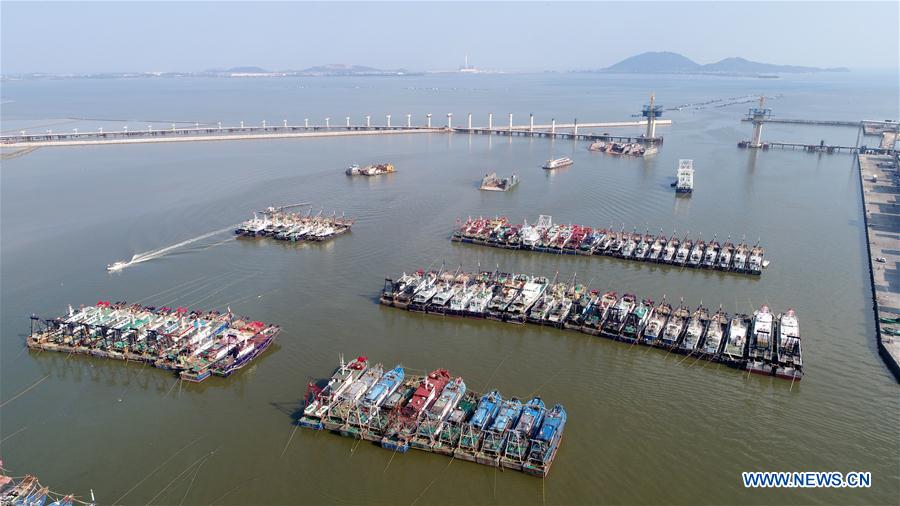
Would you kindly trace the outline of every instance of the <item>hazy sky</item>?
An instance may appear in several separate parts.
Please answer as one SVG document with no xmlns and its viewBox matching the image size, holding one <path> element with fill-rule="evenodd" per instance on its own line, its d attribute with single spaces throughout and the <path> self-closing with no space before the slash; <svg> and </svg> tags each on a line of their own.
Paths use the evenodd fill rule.
<svg viewBox="0 0 900 506">
<path fill-rule="evenodd" d="M 897 69 L 900 2 L 863 3 L 859 2 L 741 3 L 736 2 L 522 3 L 379 3 L 289 3 L 209 2 L 187 3 L 106 2 L 12 2 L 0 1 L 1 72 L 189 71 L 252 65 L 272 69 L 300 69 L 325 63 L 343 63 L 416 70 L 454 69 L 461 64 L 465 54 L 479 68 L 517 70 L 557 70 L 599 68 L 645 50 L 677 51 L 703 64 L 734 55 L 771 63 L 823 66 L 844 66 L 856 69 Z"/>
</svg>

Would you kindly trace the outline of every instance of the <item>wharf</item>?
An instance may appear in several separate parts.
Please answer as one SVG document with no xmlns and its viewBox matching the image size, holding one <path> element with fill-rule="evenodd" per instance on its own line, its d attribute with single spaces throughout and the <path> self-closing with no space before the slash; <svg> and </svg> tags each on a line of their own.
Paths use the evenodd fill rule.
<svg viewBox="0 0 900 506">
<path fill-rule="evenodd" d="M 815 153 L 825 153 L 829 154 L 845 152 L 850 153 L 855 153 L 860 152 L 861 148 L 854 146 L 826 145 L 823 140 L 818 144 L 793 143 L 783 142 L 766 142 L 761 145 L 759 149 L 767 150 L 773 148 L 789 150 L 800 150 Z M 751 147 L 751 142 L 747 140 L 738 142 L 738 147 L 743 148 L 747 148 Z"/>
<path fill-rule="evenodd" d="M 867 244 L 875 320 L 876 336 L 879 352 L 894 375 L 900 382 L 900 179 L 897 156 L 859 155 L 858 159 L 867 238 Z"/>
<path fill-rule="evenodd" d="M 213 375 L 227 377 L 241 369 L 261 354 L 272 344 L 280 330 L 277 326 L 234 316 L 230 311 L 226 313 L 189 311 L 185 308 L 157 308 L 119 302 L 113 303 L 101 301 L 94 306 L 83 307 L 76 311 L 70 305 L 68 314 L 57 318 L 44 320 L 32 315 L 32 331 L 25 341 L 30 350 L 43 350 L 146 363 L 161 369 L 175 371 L 181 379 L 198 383 Z"/>
<path fill-rule="evenodd" d="M 411 448 L 490 466 L 522 471 L 533 476 L 546 477 L 558 453 L 562 440 L 567 417 L 565 409 L 559 404 L 546 407 L 541 397 L 521 398 L 513 396 L 505 400 L 497 389 L 483 395 L 468 388 L 462 377 L 453 378 L 446 369 L 437 369 L 426 375 L 414 375 L 400 365 L 386 372 L 382 364 L 370 365 L 367 357 L 361 356 L 346 364 L 342 361 L 329 380 L 310 383 L 307 387 L 302 417 L 296 422 L 297 426 L 313 430 L 325 430 L 342 436 L 371 442 L 395 453 L 405 453 Z"/>
<path fill-rule="evenodd" d="M 721 308 L 713 312 L 702 306 L 693 311 L 682 302 L 675 308 L 664 299 L 659 303 L 628 293 L 620 296 L 615 292 L 600 293 L 576 282 L 575 276 L 568 282 L 558 282 L 558 274 L 552 281 L 545 277 L 511 273 L 482 271 L 477 273 L 441 271 L 420 271 L 397 278 L 386 278 L 379 301 L 384 305 L 426 314 L 484 319 L 516 324 L 528 323 L 545 327 L 570 330 L 623 342 L 632 347 L 637 344 L 695 358 L 694 362 L 702 359 L 758 374 L 797 381 L 803 377 L 799 324 L 792 308 L 776 317 L 765 304 L 751 316 L 739 313 L 730 316 Z"/>
<path fill-rule="evenodd" d="M 778 118 L 774 119 L 770 118 L 765 120 L 765 123 L 796 124 L 823 126 L 830 126 L 851 127 L 858 128 L 862 125 L 862 121 L 832 120 L 816 120 L 798 119 Z M 747 122 L 752 122 L 753 118 L 743 118 L 742 121 Z"/>
</svg>

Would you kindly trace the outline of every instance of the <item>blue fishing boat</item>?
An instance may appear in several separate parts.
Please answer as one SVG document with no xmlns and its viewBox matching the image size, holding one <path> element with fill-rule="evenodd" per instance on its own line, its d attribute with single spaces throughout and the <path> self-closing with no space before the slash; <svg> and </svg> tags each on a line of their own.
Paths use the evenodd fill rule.
<svg viewBox="0 0 900 506">
<path fill-rule="evenodd" d="M 403 367 L 399 365 L 384 374 L 366 394 L 362 401 L 362 405 L 364 409 L 370 412 L 380 407 L 383 402 L 395 391 L 403 381 L 405 376 L 405 372 Z"/>
<path fill-rule="evenodd" d="M 475 455 L 481 444 L 483 432 L 493 421 L 498 412 L 503 400 L 499 391 L 494 390 L 482 397 L 475 412 L 469 422 L 463 425 L 462 432 L 460 437 L 459 446 L 454 453 L 454 457 L 475 462 Z"/>
<path fill-rule="evenodd" d="M 521 470 L 524 462 L 528 456 L 528 449 L 530 441 L 536 434 L 541 426 L 546 412 L 545 405 L 540 397 L 534 397 L 525 404 L 520 417 L 513 430 L 509 431 L 499 464 L 507 468 Z"/>
<path fill-rule="evenodd" d="M 481 449 L 476 455 L 476 462 L 483 464 L 496 466 L 499 465 L 500 454 L 508 435 L 508 431 L 514 427 L 520 417 L 523 407 L 521 401 L 516 397 L 503 402 L 494 421 L 484 433 Z"/>
<path fill-rule="evenodd" d="M 545 418 L 537 435 L 532 441 L 527 460 L 523 466 L 523 471 L 532 475 L 544 477 L 549 473 L 550 467 L 556 456 L 562 438 L 567 416 L 564 408 L 560 404 L 556 404 L 553 409 L 546 413 Z"/>
</svg>

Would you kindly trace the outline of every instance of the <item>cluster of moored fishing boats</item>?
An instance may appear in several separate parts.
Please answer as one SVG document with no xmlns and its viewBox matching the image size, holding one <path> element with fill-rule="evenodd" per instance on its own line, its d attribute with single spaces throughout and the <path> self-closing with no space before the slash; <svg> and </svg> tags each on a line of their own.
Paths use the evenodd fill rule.
<svg viewBox="0 0 900 506">
<path fill-rule="evenodd" d="M 641 344 L 726 364 L 756 373 L 800 380 L 803 374 L 798 320 L 792 308 L 777 317 L 764 305 L 751 316 L 744 314 L 727 315 L 721 308 L 713 313 L 701 306 L 693 311 L 682 303 L 676 308 L 665 300 L 657 304 L 651 299 L 640 299 L 633 294 L 601 293 L 577 282 L 575 276 L 567 282 L 539 276 L 486 271 L 470 273 L 458 271 L 418 271 L 385 281 L 380 299 L 382 304 L 408 310 L 443 315 L 490 319 L 514 323 L 531 323 L 572 330 L 635 344 Z"/>
<path fill-rule="evenodd" d="M 236 235 L 244 237 L 271 237 L 279 240 L 290 241 L 326 241 L 351 230 L 354 221 L 343 216 L 337 217 L 336 212 L 329 216 L 323 216 L 323 210 L 314 216 L 311 209 L 307 214 L 291 212 L 273 208 L 263 212 L 261 219 L 255 212 L 253 218 L 240 224 L 235 231 Z"/>
<path fill-rule="evenodd" d="M 658 151 L 654 145 L 645 145 L 637 143 L 627 143 L 609 142 L 598 140 L 591 143 L 588 148 L 591 152 L 601 152 L 613 155 L 638 156 L 640 157 L 654 154 Z"/>
<path fill-rule="evenodd" d="M 456 228 L 450 237 L 452 241 L 476 244 L 508 249 L 527 250 L 559 254 L 588 255 L 604 255 L 631 260 L 760 275 L 769 262 L 764 259 L 765 249 L 758 244 L 752 245 L 742 242 L 736 244 L 729 239 L 722 244 L 714 237 L 711 241 L 696 239 L 658 234 L 619 231 L 577 225 L 553 224 L 550 216 L 541 215 L 535 224 L 512 224 L 506 217 L 484 218 L 469 218 L 464 222 L 458 219 Z"/>
<path fill-rule="evenodd" d="M 40 483 L 37 477 L 29 475 L 19 478 L 10 477 L 3 474 L 0 477 L 0 505 L 5 506 L 73 506 L 77 504 L 90 505 L 94 504 L 84 502 L 77 499 L 72 495 L 64 495 L 56 493 Z"/>
<path fill-rule="evenodd" d="M 452 377 L 446 369 L 436 369 L 426 376 L 408 375 L 401 365 L 386 371 L 382 364 L 370 365 L 367 357 L 361 356 L 346 364 L 342 359 L 339 367 L 324 387 L 308 386 L 306 407 L 299 424 L 306 428 L 335 431 L 345 436 L 374 442 L 389 450 L 404 453 L 411 447 L 483 464 L 519 470 L 542 477 L 547 475 L 560 445 L 567 418 L 566 410 L 559 404 L 549 409 L 538 396 L 525 401 L 515 396 L 505 400 L 497 389 L 482 395 L 468 389 L 462 377 Z"/>
<path fill-rule="evenodd" d="M 233 315 L 230 310 L 226 313 L 189 311 L 185 308 L 149 307 L 121 302 L 100 301 L 95 305 L 74 309 L 70 306 L 67 314 L 61 317 L 45 320 L 32 316 L 33 327 L 27 341 L 28 348 L 125 360 L 144 362 L 158 368 L 176 371 L 183 380 L 198 382 L 212 375 L 228 376 L 240 369 L 267 349 L 274 340 L 280 329 L 276 326 Z"/>
<path fill-rule="evenodd" d="M 396 171 L 392 163 L 383 163 L 381 164 L 374 164 L 361 167 L 357 164 L 352 165 L 346 169 L 345 174 L 349 176 L 354 176 L 358 175 L 367 176 L 375 176 L 385 174 L 393 173 Z"/>
<path fill-rule="evenodd" d="M 491 172 L 493 173 L 486 174 L 482 180 L 480 187 L 480 190 L 489 191 L 507 191 L 518 184 L 519 180 L 517 175 L 513 174 L 509 177 L 501 177 L 497 176 L 496 172 Z"/>
</svg>

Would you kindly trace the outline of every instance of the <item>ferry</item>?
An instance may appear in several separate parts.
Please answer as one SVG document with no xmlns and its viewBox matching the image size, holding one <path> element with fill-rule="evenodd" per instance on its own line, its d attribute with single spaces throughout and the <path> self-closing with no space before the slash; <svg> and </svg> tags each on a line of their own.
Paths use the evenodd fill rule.
<svg viewBox="0 0 900 506">
<path fill-rule="evenodd" d="M 559 158 L 553 159 L 546 161 L 542 168 L 546 170 L 551 170 L 573 165 L 574 161 L 570 158 L 566 157 Z"/>
</svg>

